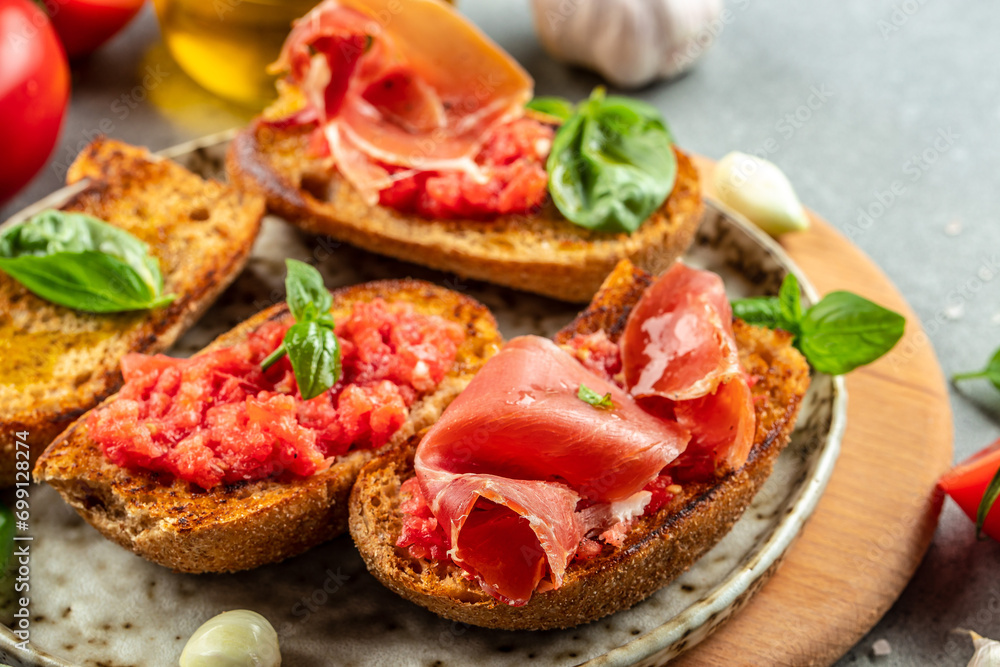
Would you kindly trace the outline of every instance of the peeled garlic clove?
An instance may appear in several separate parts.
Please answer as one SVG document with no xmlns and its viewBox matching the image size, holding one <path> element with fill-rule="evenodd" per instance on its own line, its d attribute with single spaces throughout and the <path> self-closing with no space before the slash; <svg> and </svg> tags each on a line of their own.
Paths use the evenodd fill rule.
<svg viewBox="0 0 1000 667">
<path fill-rule="evenodd" d="M 967 667 L 1000 667 L 1000 642 L 985 638 L 972 631 L 966 631 L 972 639 L 975 648 L 975 652 Z"/>
<path fill-rule="evenodd" d="M 809 227 L 809 219 L 791 184 L 781 170 L 770 161 L 740 152 L 731 152 L 718 162 L 714 174 L 714 184 L 716 196 L 721 202 L 742 214 L 768 234 L 775 236 L 791 231 L 802 231 Z"/>
<path fill-rule="evenodd" d="M 281 661 L 277 633 L 267 619 L 255 612 L 247 610 L 236 610 L 222 613 L 208 620 L 195 631 L 185 646 L 180 658 L 180 667 L 280 667 Z"/>
</svg>

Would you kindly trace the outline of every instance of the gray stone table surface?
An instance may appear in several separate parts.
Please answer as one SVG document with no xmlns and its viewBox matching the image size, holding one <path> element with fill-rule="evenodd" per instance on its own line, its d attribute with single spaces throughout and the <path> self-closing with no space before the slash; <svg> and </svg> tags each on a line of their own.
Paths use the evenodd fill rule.
<svg viewBox="0 0 1000 667">
<path fill-rule="evenodd" d="M 850 236 L 885 271 L 921 317 L 946 374 L 982 366 L 1000 340 L 1000 196 L 996 193 L 1000 163 L 1000 7 L 984 0 L 844 0 L 803 3 L 790 0 L 731 0 L 716 44 L 692 72 L 675 81 L 643 89 L 636 94 L 662 108 L 681 146 L 717 158 L 731 150 L 764 153 L 787 172 L 805 203 Z M 150 6 L 134 23 L 92 58 L 74 68 L 71 106 L 58 149 L 49 165 L 31 185 L 0 211 L 0 219 L 59 187 L 67 163 L 86 141 L 101 132 L 156 149 L 245 122 L 249 114 L 199 91 L 166 57 Z M 970 522 L 948 501 L 930 551 L 909 587 L 885 617 L 839 664 L 880 665 L 964 665 L 973 654 L 968 640 L 949 633 L 961 626 L 1000 638 L 1000 544 L 975 541 Z M 554 62 L 540 49 L 531 22 L 528 0 L 465 0 L 461 8 L 517 58 L 536 79 L 536 92 L 578 99 L 586 96 L 599 79 Z M 990 386 L 975 384 L 950 392 L 954 414 L 956 459 L 964 458 L 1000 436 L 1000 396 Z M 890 655 L 877 655 L 872 646 L 880 639 L 888 641 Z"/>
</svg>

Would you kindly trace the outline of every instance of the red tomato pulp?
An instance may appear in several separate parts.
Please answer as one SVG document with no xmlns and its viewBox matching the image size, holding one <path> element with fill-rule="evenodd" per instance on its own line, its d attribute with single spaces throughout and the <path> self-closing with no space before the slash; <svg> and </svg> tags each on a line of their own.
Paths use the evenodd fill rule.
<svg viewBox="0 0 1000 667">
<path fill-rule="evenodd" d="M 523 118 L 500 126 L 491 134 L 475 161 L 488 179 L 480 180 L 467 173 L 425 171 L 404 177 L 380 192 L 380 205 L 434 219 L 489 219 L 497 216 L 530 213 L 540 208 L 546 200 L 548 176 L 544 165 L 550 150 L 555 130 L 532 119 Z"/>
<path fill-rule="evenodd" d="M 350 317 L 337 324 L 336 331 L 341 347 L 342 376 L 332 389 L 309 401 L 302 400 L 287 356 L 263 372 L 259 363 L 280 345 L 292 319 L 267 322 L 241 343 L 188 359 L 131 354 L 121 363 L 126 382 L 117 399 L 88 418 L 89 436 L 101 445 L 110 460 L 121 467 L 167 473 L 208 489 L 220 484 L 268 478 L 307 477 L 325 469 L 331 458 L 356 450 L 383 446 L 407 419 L 409 407 L 421 396 L 433 390 L 452 366 L 465 332 L 458 324 L 438 317 L 417 314 L 409 304 L 376 301 L 356 304 Z"/>
</svg>

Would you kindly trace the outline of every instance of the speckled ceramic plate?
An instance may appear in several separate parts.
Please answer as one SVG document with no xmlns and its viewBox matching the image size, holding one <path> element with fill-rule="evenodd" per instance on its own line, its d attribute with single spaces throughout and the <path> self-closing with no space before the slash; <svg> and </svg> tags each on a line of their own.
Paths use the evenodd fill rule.
<svg viewBox="0 0 1000 667">
<path fill-rule="evenodd" d="M 16 639 L 6 627 L 0 628 L 0 660 L 17 666 L 174 666 L 188 636 L 206 619 L 227 609 L 246 608 L 262 612 L 278 630 L 285 664 L 294 667 L 341 665 L 463 666 L 468 665 L 611 666 L 660 664 L 701 640 L 746 603 L 776 569 L 817 502 L 832 471 L 844 427 L 846 398 L 842 380 L 815 375 L 789 448 L 780 456 L 773 474 L 731 533 L 673 584 L 631 609 L 573 630 L 537 632 L 490 631 L 444 620 L 395 596 L 369 575 L 348 536 L 282 563 L 235 575 L 180 575 L 146 561 L 103 539 L 48 487 L 32 488 L 31 639 L 29 651 L 15 648 Z M 576 315 L 576 306 L 456 278 L 369 254 L 324 238 L 302 236 L 280 220 L 268 218 L 246 271 L 176 348 L 178 354 L 188 354 L 282 294 L 283 258 L 317 259 L 330 287 L 406 275 L 435 281 L 479 299 L 493 310 L 505 335 L 552 334 Z M 810 300 L 817 296 L 778 245 L 745 222 L 709 203 L 699 234 L 686 260 L 722 273 L 732 297 L 776 292 L 785 272 L 796 272 Z M 204 176 L 220 177 L 228 135 L 217 135 L 164 152 Z M 59 205 L 73 190 L 68 187 L 14 217 L 19 219 L 41 208 Z"/>
</svg>

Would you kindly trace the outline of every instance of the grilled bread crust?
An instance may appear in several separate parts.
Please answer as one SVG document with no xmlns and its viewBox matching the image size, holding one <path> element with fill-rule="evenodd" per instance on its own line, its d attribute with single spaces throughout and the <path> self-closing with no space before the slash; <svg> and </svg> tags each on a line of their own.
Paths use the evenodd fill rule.
<svg viewBox="0 0 1000 667">
<path fill-rule="evenodd" d="M 748 372 L 763 378 L 752 387 L 757 420 L 754 444 L 745 467 L 711 482 L 689 483 L 660 512 L 638 519 L 619 548 L 605 544 L 599 556 L 570 564 L 561 588 L 535 593 L 525 606 L 513 607 L 495 601 L 453 564 L 412 558 L 406 550 L 395 546 L 402 527 L 400 485 L 413 475 L 413 458 L 419 436 L 389 455 L 375 459 L 361 471 L 350 498 L 350 531 L 370 571 L 388 588 L 446 618 L 490 628 L 538 630 L 576 626 L 635 605 L 682 574 L 732 528 L 769 475 L 776 459 L 787 443 L 809 382 L 809 369 L 803 357 L 791 346 L 791 337 L 785 332 L 755 327 L 736 320 L 734 327 L 742 364 Z M 603 329 L 617 342 L 631 308 L 651 281 L 650 275 L 623 262 L 611 275 L 590 306 L 556 336 L 556 343 L 564 342 L 577 333 L 590 333 Z"/>
<path fill-rule="evenodd" d="M 455 274 L 574 302 L 588 302 L 620 259 L 626 258 L 652 274 L 659 274 L 688 249 L 701 218 L 703 208 L 697 171 L 688 156 L 675 149 L 678 161 L 677 183 L 666 202 L 633 234 L 595 232 L 568 222 L 550 202 L 532 215 L 508 215 L 489 222 L 470 220 L 431 220 L 401 213 L 387 207 L 369 205 L 337 172 L 330 158 L 315 158 L 308 152 L 309 138 L 315 126 L 280 127 L 260 119 L 238 134 L 226 155 L 229 178 L 237 187 L 266 195 L 269 209 L 307 232 L 332 236 L 364 249 Z"/>
<path fill-rule="evenodd" d="M 156 159 L 145 150 L 112 140 L 98 140 L 83 151 L 68 171 L 70 184 L 87 179 L 87 183 L 61 209 L 88 214 L 128 231 L 149 244 L 152 255 L 158 258 L 164 279 L 164 292 L 178 295 L 168 306 L 149 311 L 103 314 L 79 312 L 38 298 L 9 276 L 0 272 L 0 394 L 0 487 L 14 484 L 16 456 L 22 481 L 27 481 L 29 458 L 24 451 L 15 452 L 16 434 L 26 433 L 32 462 L 63 429 L 122 385 L 119 359 L 128 352 L 154 353 L 169 348 L 239 274 L 249 256 L 265 210 L 263 197 L 205 180 L 170 161 Z"/>
<path fill-rule="evenodd" d="M 290 481 L 264 480 L 221 486 L 207 492 L 164 474 L 128 470 L 108 462 L 100 445 L 89 439 L 85 415 L 50 445 L 35 467 L 35 477 L 50 484 L 92 525 L 106 537 L 152 561 L 182 572 L 217 572 L 249 569 L 293 556 L 344 532 L 347 526 L 347 501 L 349 490 L 362 466 L 375 455 L 371 450 L 355 451 L 336 460 L 329 470 L 307 478 Z M 422 397 L 411 407 L 408 419 L 386 447 L 392 448 L 435 421 L 448 403 L 467 385 L 476 371 L 499 349 L 501 338 L 491 313 L 478 302 L 449 290 L 419 281 L 402 280 L 374 282 L 334 291 L 334 318 L 347 318 L 353 303 L 380 298 L 411 303 L 419 313 L 438 315 L 464 325 L 467 335 L 448 374 L 433 392 Z M 201 352 L 234 345 L 265 322 L 291 317 L 284 303 L 259 313 L 218 338 Z"/>
</svg>

